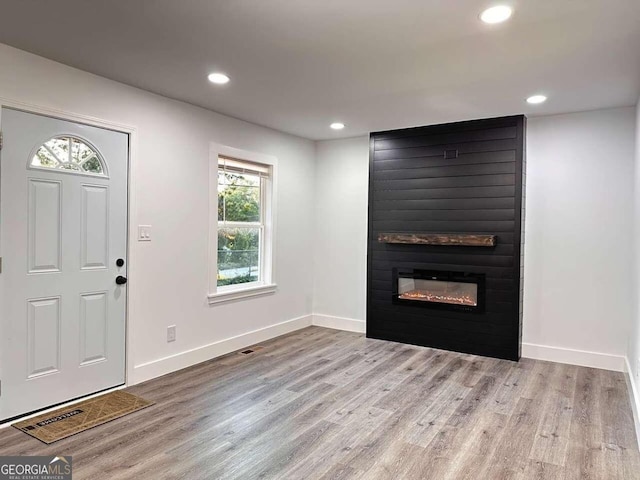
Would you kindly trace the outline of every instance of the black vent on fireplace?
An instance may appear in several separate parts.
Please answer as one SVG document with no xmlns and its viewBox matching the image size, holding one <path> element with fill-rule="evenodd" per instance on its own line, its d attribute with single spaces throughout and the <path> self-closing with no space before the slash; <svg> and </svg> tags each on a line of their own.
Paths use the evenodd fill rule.
<svg viewBox="0 0 640 480">
<path fill-rule="evenodd" d="M 525 116 L 513 116 L 373 133 L 370 137 L 369 225 L 368 248 L 367 333 L 369 337 L 514 360 L 520 359 L 522 310 L 523 242 L 525 179 Z M 464 244 L 445 240 L 462 236 L 475 240 Z M 490 246 L 476 240 L 489 236 L 493 240 Z M 428 242 L 424 238 L 433 238 L 438 241 Z"/>
</svg>

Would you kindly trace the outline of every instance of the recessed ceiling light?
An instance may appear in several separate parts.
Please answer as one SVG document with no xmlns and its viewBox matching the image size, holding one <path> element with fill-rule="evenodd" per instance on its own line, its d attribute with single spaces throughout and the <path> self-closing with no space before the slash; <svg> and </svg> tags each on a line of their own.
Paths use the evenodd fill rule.
<svg viewBox="0 0 640 480">
<path fill-rule="evenodd" d="M 208 75 L 208 80 L 213 83 L 218 84 L 224 84 L 229 83 L 230 79 L 226 74 L 222 73 L 212 73 Z"/>
<path fill-rule="evenodd" d="M 512 14 L 512 10 L 511 7 L 504 5 L 499 5 L 492 7 L 485 10 L 481 13 L 480 18 L 483 22 L 490 24 L 494 24 L 503 22 L 510 18 Z"/>
<path fill-rule="evenodd" d="M 343 123 L 339 122 L 335 122 L 331 124 L 330 127 L 331 128 L 335 130 L 340 130 L 345 128 L 345 126 Z"/>
<path fill-rule="evenodd" d="M 543 95 L 537 94 L 539 95 L 534 95 L 527 98 L 527 103 L 532 104 L 539 104 L 545 102 L 548 98 L 544 95 Z"/>
</svg>

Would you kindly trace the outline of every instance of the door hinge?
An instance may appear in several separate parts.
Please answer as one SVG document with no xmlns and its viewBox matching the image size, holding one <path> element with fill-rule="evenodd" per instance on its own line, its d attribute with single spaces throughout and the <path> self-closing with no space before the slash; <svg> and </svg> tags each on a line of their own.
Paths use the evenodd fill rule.
<svg viewBox="0 0 640 480">
<path fill-rule="evenodd" d="M 3 144 L 3 134 L 1 130 L 0 132 L 0 151 L 2 150 Z"/>
</svg>

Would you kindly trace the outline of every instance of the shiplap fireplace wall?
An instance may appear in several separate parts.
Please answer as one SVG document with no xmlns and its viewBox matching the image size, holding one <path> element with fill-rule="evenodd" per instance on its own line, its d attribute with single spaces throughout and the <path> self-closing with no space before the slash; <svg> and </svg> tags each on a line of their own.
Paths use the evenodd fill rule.
<svg viewBox="0 0 640 480">
<path fill-rule="evenodd" d="M 522 322 L 523 241 L 525 178 L 525 138 L 526 120 L 524 115 L 374 133 L 370 137 L 369 221 L 368 254 L 367 336 L 371 337 L 515 360 L 520 359 Z"/>
</svg>

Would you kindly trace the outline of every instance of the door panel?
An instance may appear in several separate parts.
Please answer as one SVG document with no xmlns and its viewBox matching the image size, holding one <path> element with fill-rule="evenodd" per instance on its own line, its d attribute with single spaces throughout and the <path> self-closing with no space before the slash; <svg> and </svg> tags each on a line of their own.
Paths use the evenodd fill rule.
<svg viewBox="0 0 640 480">
<path fill-rule="evenodd" d="M 125 323 L 126 285 L 116 285 L 115 278 L 119 275 L 126 276 L 128 134 L 3 108 L 0 117 L 4 143 L 0 156 L 0 241 L 3 269 L 0 279 L 2 301 L 0 305 L 0 372 L 2 383 L 0 402 L 0 421 L 122 384 L 125 379 Z M 126 259 L 123 268 L 115 265 L 118 258 Z"/>
<path fill-rule="evenodd" d="M 56 272 L 60 271 L 61 251 L 61 182 L 38 179 L 29 179 L 28 223 L 29 263 L 29 273 L 43 273 Z"/>
<path fill-rule="evenodd" d="M 107 268 L 108 258 L 108 236 L 109 214 L 108 187 L 99 185 L 82 185 L 82 213 L 81 236 L 81 268 L 86 269 Z"/>
<path fill-rule="evenodd" d="M 107 336 L 108 325 L 107 304 L 108 303 L 107 292 L 99 292 L 97 293 L 87 293 L 81 295 L 81 317 L 80 322 L 81 332 L 80 339 L 81 365 L 85 365 L 107 359 L 107 345 L 108 341 Z"/>
<path fill-rule="evenodd" d="M 27 349 L 29 361 L 28 368 L 28 378 L 34 378 L 41 375 L 58 372 L 60 363 L 60 324 L 61 310 L 59 297 L 28 300 L 28 330 Z"/>
</svg>

